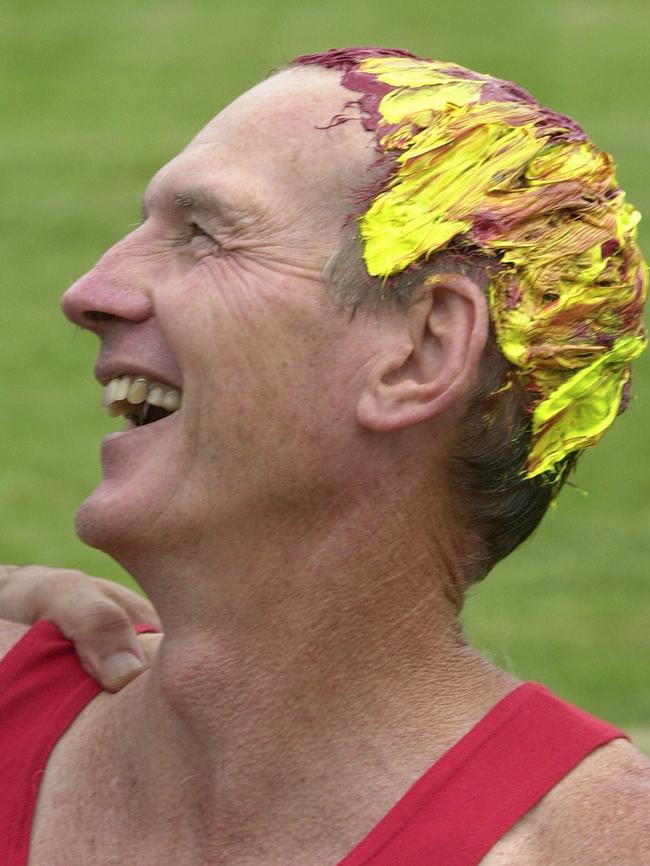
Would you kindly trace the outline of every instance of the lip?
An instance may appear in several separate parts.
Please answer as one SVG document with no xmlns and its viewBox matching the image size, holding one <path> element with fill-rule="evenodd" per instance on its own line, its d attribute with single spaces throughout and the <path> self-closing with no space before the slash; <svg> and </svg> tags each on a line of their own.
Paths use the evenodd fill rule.
<svg viewBox="0 0 650 866">
<path fill-rule="evenodd" d="M 108 434 L 103 438 L 101 446 L 102 453 L 113 443 L 134 437 L 140 437 L 153 436 L 157 435 L 168 426 L 173 425 L 174 420 L 181 410 L 180 409 L 170 415 L 151 424 L 129 427 L 125 429 L 114 431 Z"/>
<path fill-rule="evenodd" d="M 150 424 L 129 426 L 126 429 L 114 431 L 108 434 L 105 438 L 120 437 L 127 435 L 138 433 L 142 434 L 146 432 L 151 432 L 153 428 L 161 428 L 165 427 L 178 415 L 181 410 L 180 409 L 175 412 Z"/>
<path fill-rule="evenodd" d="M 100 359 L 95 366 L 94 373 L 99 383 L 104 386 L 111 380 L 125 375 L 146 377 L 149 381 L 159 383 L 181 391 L 183 390 L 182 384 L 175 381 L 164 373 L 145 363 L 138 363 L 131 361 L 122 361 L 118 359 Z"/>
</svg>

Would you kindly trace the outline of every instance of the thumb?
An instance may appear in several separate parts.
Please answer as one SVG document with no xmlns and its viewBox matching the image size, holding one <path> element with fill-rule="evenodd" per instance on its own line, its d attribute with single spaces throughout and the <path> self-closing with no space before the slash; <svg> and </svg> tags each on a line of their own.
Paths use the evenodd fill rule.
<svg viewBox="0 0 650 866">
<path fill-rule="evenodd" d="M 111 692 L 118 691 L 148 667 L 134 628 L 127 613 L 115 602 L 105 597 L 99 599 L 94 595 L 88 601 L 77 606 L 74 611 L 74 618 L 68 625 L 64 620 L 59 622 L 59 627 L 64 635 L 73 642 L 82 665 L 89 674 L 99 681 L 103 688 Z"/>
</svg>

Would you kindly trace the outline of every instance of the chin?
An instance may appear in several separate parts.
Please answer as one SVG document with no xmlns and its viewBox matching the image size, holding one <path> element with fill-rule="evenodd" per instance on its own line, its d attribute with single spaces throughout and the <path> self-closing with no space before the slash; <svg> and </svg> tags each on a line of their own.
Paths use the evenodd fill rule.
<svg viewBox="0 0 650 866">
<path fill-rule="evenodd" d="M 130 551 L 134 551 L 146 540 L 147 528 L 151 528 L 151 514 L 147 520 L 147 509 L 143 507 L 142 495 L 133 495 L 134 491 L 127 490 L 130 485 L 121 486 L 102 482 L 79 507 L 75 520 L 75 526 L 78 537 L 87 545 L 103 551 L 124 565 Z"/>
<path fill-rule="evenodd" d="M 159 527 L 160 516 L 168 517 L 168 506 L 177 491 L 164 467 L 172 458 L 167 455 L 169 448 L 156 447 L 156 439 L 151 443 L 152 435 L 146 427 L 108 435 L 103 442 L 101 452 L 102 480 L 78 509 L 75 522 L 78 536 L 84 543 L 101 550 L 121 561 L 125 551 L 151 544 L 151 538 L 165 538 L 169 533 Z M 169 423 L 162 421 L 157 424 L 150 424 L 151 428 Z"/>
<path fill-rule="evenodd" d="M 124 518 L 106 499 L 100 487 L 91 494 L 81 505 L 77 511 L 75 521 L 75 526 L 78 537 L 87 545 L 101 550 L 113 556 L 116 545 L 123 546 L 127 540 L 126 535 L 128 530 L 129 520 Z"/>
<path fill-rule="evenodd" d="M 149 567 L 176 553 L 188 536 L 196 538 L 188 529 L 191 512 L 190 504 L 185 501 L 183 490 L 159 473 L 143 471 L 133 475 L 105 478 L 78 508 L 75 520 L 76 533 L 82 542 L 109 555 L 138 580 L 143 567 Z"/>
</svg>

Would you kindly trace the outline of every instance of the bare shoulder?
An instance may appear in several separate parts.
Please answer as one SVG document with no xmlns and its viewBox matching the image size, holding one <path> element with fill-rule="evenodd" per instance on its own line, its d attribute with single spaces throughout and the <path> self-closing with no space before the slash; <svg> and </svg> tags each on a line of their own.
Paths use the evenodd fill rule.
<svg viewBox="0 0 650 866">
<path fill-rule="evenodd" d="M 2 659 L 22 637 L 29 628 L 29 626 L 0 619 L 0 659 Z"/>
<path fill-rule="evenodd" d="M 628 740 L 616 740 L 596 751 L 579 765 L 548 798 L 548 838 L 557 856 L 571 845 L 575 848 L 575 859 L 567 861 L 592 866 L 610 866 L 613 862 L 621 866 L 646 866 L 650 861 L 650 762 Z"/>
<path fill-rule="evenodd" d="M 542 801 L 497 844 L 482 862 L 482 866 L 500 866 L 514 862 L 526 866 L 605 866 L 648 866 L 650 862 L 650 761 L 628 741 L 620 739 L 613 741 L 592 753 L 544 797 Z"/>
</svg>

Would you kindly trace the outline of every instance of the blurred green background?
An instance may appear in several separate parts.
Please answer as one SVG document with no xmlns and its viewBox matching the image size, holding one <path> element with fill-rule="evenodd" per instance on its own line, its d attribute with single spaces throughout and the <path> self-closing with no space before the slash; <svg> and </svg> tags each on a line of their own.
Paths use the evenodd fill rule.
<svg viewBox="0 0 650 866">
<path fill-rule="evenodd" d="M 347 44 L 380 44 L 403 47 L 517 81 L 553 108 L 577 118 L 600 146 L 616 154 L 621 182 L 633 202 L 649 215 L 641 237 L 650 249 L 649 70 L 650 5 L 642 0 L 561 0 L 503 2 L 360 0 L 240 0 L 236 3 L 156 0 L 105 3 L 97 0 L 5 0 L 0 8 L 0 65 L 2 101 L 0 243 L 3 280 L 1 357 L 3 406 L 0 517 L 0 561 L 71 566 L 120 580 L 128 580 L 114 563 L 76 540 L 71 523 L 76 506 L 98 480 L 98 440 L 117 425 L 99 409 L 100 390 L 91 375 L 96 341 L 65 322 L 56 308 L 60 293 L 138 220 L 138 199 L 152 173 L 178 151 L 222 105 L 294 55 Z M 472 593 L 464 616 L 473 641 L 522 678 L 538 678 L 564 696 L 609 719 L 634 729 L 642 740 L 650 729 L 650 585 L 649 574 L 650 477 L 646 453 L 650 415 L 650 361 L 646 357 L 637 366 L 635 401 L 604 440 L 585 460 L 575 479 L 578 489 L 567 489 L 537 535 Z"/>
</svg>

